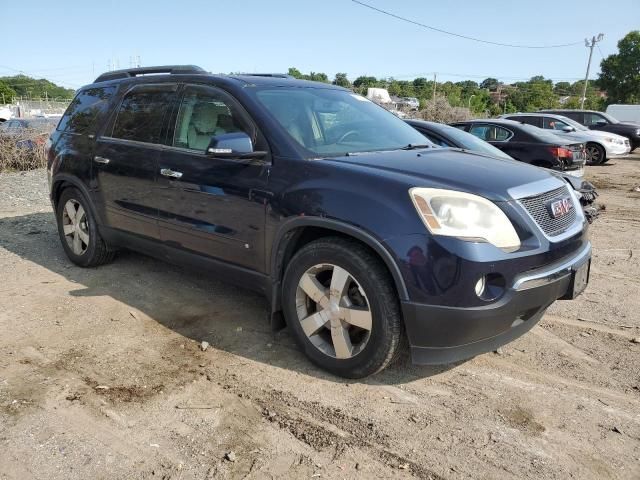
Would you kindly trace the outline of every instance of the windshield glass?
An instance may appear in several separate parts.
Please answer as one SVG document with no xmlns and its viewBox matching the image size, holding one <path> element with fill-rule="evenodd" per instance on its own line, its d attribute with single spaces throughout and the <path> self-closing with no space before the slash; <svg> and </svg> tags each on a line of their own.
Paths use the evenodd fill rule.
<svg viewBox="0 0 640 480">
<path fill-rule="evenodd" d="M 339 156 L 350 153 L 399 149 L 411 144 L 431 144 L 422 135 L 396 116 L 361 96 L 347 91 L 319 88 L 292 88 L 279 87 L 257 90 L 256 95 L 259 101 L 298 144 L 310 151 L 309 157 L 326 156 Z"/>
<path fill-rule="evenodd" d="M 462 146 L 462 148 L 499 158 L 512 159 L 511 157 L 492 145 L 479 138 L 474 135 L 459 129 L 458 128 L 445 125 L 441 125 L 437 127 L 442 129 L 442 134 L 450 138 L 457 144 Z"/>
<path fill-rule="evenodd" d="M 578 131 L 587 131 L 590 129 L 589 128 L 585 126 L 574 120 L 564 116 L 559 115 L 558 118 L 569 125 L 573 127 Z"/>
<path fill-rule="evenodd" d="M 603 112 L 598 112 L 607 119 L 610 123 L 615 124 L 620 123 L 620 121 L 615 118 L 607 113 Z"/>
</svg>

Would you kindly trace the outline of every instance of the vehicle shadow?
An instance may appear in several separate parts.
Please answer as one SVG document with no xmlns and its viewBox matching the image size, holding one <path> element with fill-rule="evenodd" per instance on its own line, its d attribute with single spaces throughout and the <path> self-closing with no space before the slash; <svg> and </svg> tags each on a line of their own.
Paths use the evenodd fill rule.
<svg viewBox="0 0 640 480">
<path fill-rule="evenodd" d="M 198 271 L 187 270 L 137 253 L 122 251 L 113 263 L 93 269 L 84 269 L 76 266 L 69 261 L 61 247 L 52 213 L 35 213 L 22 216 L 0 218 L 0 246 L 25 260 L 41 266 L 75 284 L 79 287 L 69 291 L 69 295 L 76 297 L 108 296 L 128 306 L 131 316 L 138 317 L 142 314 L 184 337 L 200 342 L 205 341 L 214 347 L 242 357 L 337 383 L 355 383 L 332 375 L 310 364 L 287 329 L 273 333 L 268 322 L 268 308 L 266 300 L 261 295 L 221 282 Z M 397 362 L 379 374 L 361 381 L 370 384 L 399 384 L 436 375 L 453 368 L 456 364 L 435 367 L 413 366 L 407 353 Z M 38 280 L 34 279 L 40 289 L 51 288 L 48 284 L 40 285 Z"/>
</svg>

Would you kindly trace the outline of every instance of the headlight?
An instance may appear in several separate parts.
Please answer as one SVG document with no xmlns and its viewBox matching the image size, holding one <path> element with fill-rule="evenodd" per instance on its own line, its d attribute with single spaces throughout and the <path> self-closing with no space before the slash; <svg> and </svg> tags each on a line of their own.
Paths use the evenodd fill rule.
<svg viewBox="0 0 640 480">
<path fill-rule="evenodd" d="M 604 141 L 611 143 L 615 143 L 615 139 L 611 137 L 606 137 L 605 136 Z"/>
<path fill-rule="evenodd" d="M 415 187 L 409 190 L 410 196 L 424 224 L 432 234 L 459 238 L 472 241 L 485 241 L 505 251 L 515 251 L 521 246 L 520 240 L 512 224 L 503 211 L 490 201 L 480 196 L 451 190 Z"/>
<path fill-rule="evenodd" d="M 636 135 L 640 136 L 640 129 L 637 129 L 636 131 Z"/>
</svg>

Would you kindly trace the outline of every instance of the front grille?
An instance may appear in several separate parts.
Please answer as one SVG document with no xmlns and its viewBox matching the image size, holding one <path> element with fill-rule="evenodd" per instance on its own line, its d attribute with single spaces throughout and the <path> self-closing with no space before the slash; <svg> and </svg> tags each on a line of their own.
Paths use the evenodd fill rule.
<svg viewBox="0 0 640 480">
<path fill-rule="evenodd" d="M 568 190 L 567 186 L 563 186 L 554 190 L 535 196 L 519 199 L 519 201 L 533 218 L 546 235 L 551 236 L 556 236 L 561 234 L 574 224 L 577 215 L 575 206 L 566 214 L 556 218 L 552 218 L 548 205 L 554 201 L 566 197 L 572 198 Z"/>
</svg>

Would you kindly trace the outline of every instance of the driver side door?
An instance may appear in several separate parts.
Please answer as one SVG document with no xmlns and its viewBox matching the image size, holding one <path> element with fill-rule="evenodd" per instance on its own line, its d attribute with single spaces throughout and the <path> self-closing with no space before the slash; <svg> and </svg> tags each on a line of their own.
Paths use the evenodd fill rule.
<svg viewBox="0 0 640 480">
<path fill-rule="evenodd" d="M 217 157 L 206 151 L 212 137 L 222 134 L 243 131 L 253 139 L 254 148 L 257 142 L 261 150 L 267 150 L 255 125 L 247 113 L 234 98 L 224 91 L 215 87 L 199 85 L 185 85 L 176 108 L 166 148 L 160 155 L 157 185 L 162 201 L 159 213 L 160 236 L 170 255 L 180 257 L 182 253 L 194 253 L 258 272 L 264 272 L 264 238 L 266 207 L 266 192 L 270 158 L 246 160 Z"/>
</svg>

